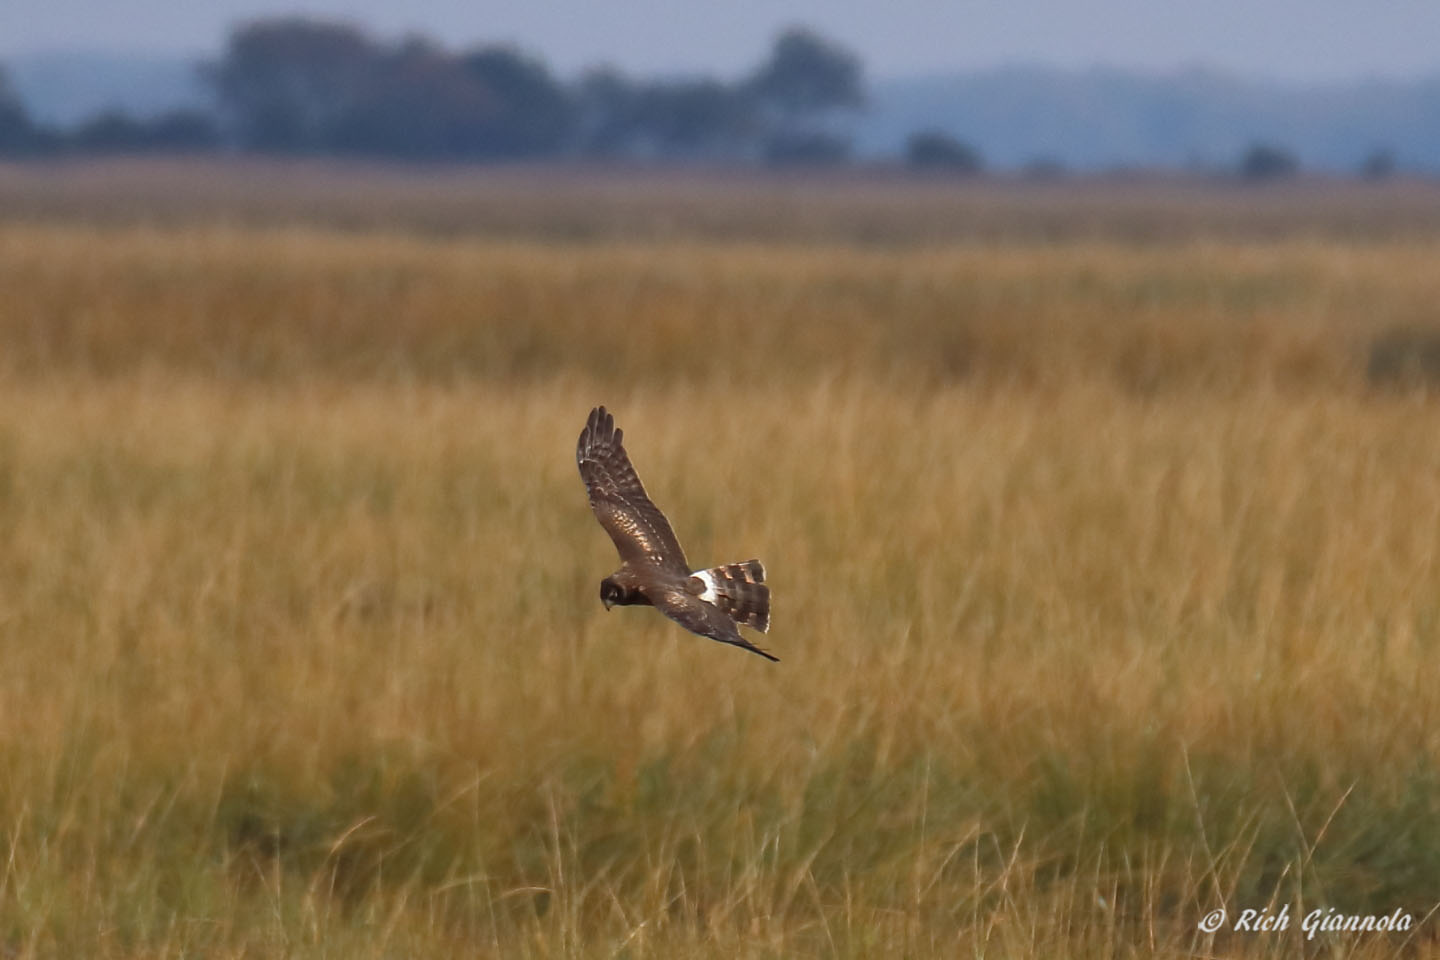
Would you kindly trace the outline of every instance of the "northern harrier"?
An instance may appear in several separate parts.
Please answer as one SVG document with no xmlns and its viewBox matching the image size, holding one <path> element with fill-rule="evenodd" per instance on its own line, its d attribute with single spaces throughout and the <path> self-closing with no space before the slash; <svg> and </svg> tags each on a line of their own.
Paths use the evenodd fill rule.
<svg viewBox="0 0 1440 960">
<path fill-rule="evenodd" d="M 577 445 L 577 462 L 595 515 L 615 543 L 622 562 L 620 568 L 600 583 L 600 596 L 607 610 L 614 605 L 651 605 L 695 634 L 740 647 L 778 663 L 778 658 L 745 640 L 737 629 L 741 623 L 767 633 L 769 625 L 770 596 L 762 563 L 758 559 L 692 572 L 667 519 L 647 495 L 622 445 L 623 432 L 614 426 L 614 419 L 603 406 L 592 409 Z"/>
</svg>

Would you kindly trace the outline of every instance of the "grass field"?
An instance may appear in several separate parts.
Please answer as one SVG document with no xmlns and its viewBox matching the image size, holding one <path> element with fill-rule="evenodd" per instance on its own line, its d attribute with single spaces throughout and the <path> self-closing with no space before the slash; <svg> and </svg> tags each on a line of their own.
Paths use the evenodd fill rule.
<svg viewBox="0 0 1440 960">
<path fill-rule="evenodd" d="M 237 221 L 205 207 L 185 218 L 86 218 L 55 206 L 0 223 L 0 949 L 4 957 L 1026 957 L 1436 955 L 1440 876 L 1440 414 L 1425 390 L 1381 389 L 1365 379 L 1369 344 L 1390 330 L 1433 327 L 1440 298 L 1440 231 L 1400 229 L 1350 196 L 1357 230 L 1318 229 L 1298 211 L 1284 230 L 1201 229 L 1152 244 L 1122 231 L 861 242 L 851 233 L 716 229 L 677 206 L 675 238 L 616 228 L 589 239 L 552 233 Z M 697 563 L 764 558 L 774 591 L 773 664 L 684 633 L 647 609 L 602 610 L 597 591 L 615 552 L 589 513 L 572 454 L 587 411 L 602 401 L 615 411 L 640 474 Z M 1328 907 L 1349 914 L 1412 914 L 1409 932 L 1304 935 L 1302 916 Z M 1289 907 L 1291 930 L 1267 935 L 1196 929 L 1209 911 Z"/>
</svg>

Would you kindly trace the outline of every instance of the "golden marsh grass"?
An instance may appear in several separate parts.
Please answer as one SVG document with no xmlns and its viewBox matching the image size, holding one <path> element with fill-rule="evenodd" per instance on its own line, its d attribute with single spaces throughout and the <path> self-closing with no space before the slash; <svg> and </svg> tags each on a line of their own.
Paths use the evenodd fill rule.
<svg viewBox="0 0 1440 960">
<path fill-rule="evenodd" d="M 13 224 L 0 229 L 0 565 L 0 948 L 16 957 L 452 956 L 623 957 L 1299 955 L 1304 935 L 1201 934 L 1195 923 L 1215 906 L 1414 914 L 1410 934 L 1322 936 L 1319 948 L 1371 957 L 1432 952 L 1440 883 L 1440 664 L 1440 441 L 1426 396 L 1375 392 L 1364 381 L 1365 345 L 1380 331 L 1423 322 L 1440 296 L 1433 243 L 1319 240 L 969 245 L 900 250 L 752 242 L 566 244 L 210 226 L 127 228 Z M 764 558 L 775 589 L 774 664 L 687 635 L 649 610 L 602 611 L 596 592 L 614 551 L 588 512 L 572 454 L 585 413 L 599 401 L 614 409 L 640 473 L 696 562 Z"/>
</svg>

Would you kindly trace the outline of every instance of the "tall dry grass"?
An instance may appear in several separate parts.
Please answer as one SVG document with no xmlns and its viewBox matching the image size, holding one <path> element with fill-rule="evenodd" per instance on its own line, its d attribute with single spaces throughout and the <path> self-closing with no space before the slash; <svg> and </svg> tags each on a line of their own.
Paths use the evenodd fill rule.
<svg viewBox="0 0 1440 960">
<path fill-rule="evenodd" d="M 252 231 L 220 226 L 182 230 L 0 226 L 0 343 L 3 368 L 17 375 L 57 370 L 111 377 L 152 369 L 234 380 L 389 380 L 535 382 L 580 377 L 618 386 L 693 383 L 751 387 L 776 383 L 862 377 L 918 388 L 965 383 L 983 388 L 1009 384 L 1061 390 L 1071 383 L 1108 382 L 1136 395 L 1192 390 L 1226 394 L 1260 387 L 1330 393 L 1363 391 L 1368 345 L 1387 330 L 1430 326 L 1440 294 L 1439 243 L 1346 244 L 1299 239 L 1270 243 L 1193 243 L 1149 248 L 1117 243 L 969 246 L 914 250 L 718 242 L 569 244 L 332 234 L 304 228 Z"/>
<path fill-rule="evenodd" d="M 1429 911 L 1439 902 L 1440 460 L 1435 409 L 1423 395 L 1379 395 L 1363 383 L 1364 345 L 1375 330 L 1419 319 L 1437 291 L 1430 245 L 1324 243 L 1024 246 L 897 252 L 757 245 L 555 246 L 225 229 L 131 230 L 12 226 L 0 231 L 0 531 L 0 944 L 10 956 L 985 956 L 1288 955 L 1307 949 L 1302 935 L 1200 934 L 1195 922 L 1215 906 L 1414 913 L 1412 934 L 1327 936 L 1322 948 L 1371 956 L 1435 950 Z M 764 558 L 775 590 L 774 665 L 686 634 L 648 610 L 602 611 L 597 591 L 614 551 L 588 512 L 571 453 L 585 413 L 597 401 L 615 409 L 640 473 L 697 562 Z"/>
<path fill-rule="evenodd" d="M 11 221 L 174 227 L 220 222 L 252 228 L 303 225 L 343 230 L 401 231 L 431 236 L 558 240 L 568 242 L 717 240 L 849 244 L 868 247 L 941 245 L 978 242 L 1072 243 L 1076 242 L 1183 243 L 1200 236 L 1229 241 L 1273 240 L 1304 236 L 1357 242 L 1440 238 L 1440 186 L 1433 179 L 1399 178 L 1384 182 L 1356 182 L 1320 176 L 1262 185 L 1232 179 L 1124 174 L 1055 179 L 924 177 L 886 169 L 771 171 L 575 166 L 405 166 L 313 160 L 115 158 L 0 164 L 0 208 Z"/>
</svg>

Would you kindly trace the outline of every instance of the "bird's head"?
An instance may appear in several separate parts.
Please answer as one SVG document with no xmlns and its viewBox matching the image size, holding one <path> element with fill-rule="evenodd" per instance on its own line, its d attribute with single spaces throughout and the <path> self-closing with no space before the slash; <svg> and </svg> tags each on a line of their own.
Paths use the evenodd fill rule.
<svg viewBox="0 0 1440 960">
<path fill-rule="evenodd" d="M 600 583 L 600 597 L 607 611 L 614 605 L 618 603 L 623 603 L 624 597 L 624 591 L 621 586 L 608 576 Z"/>
</svg>

